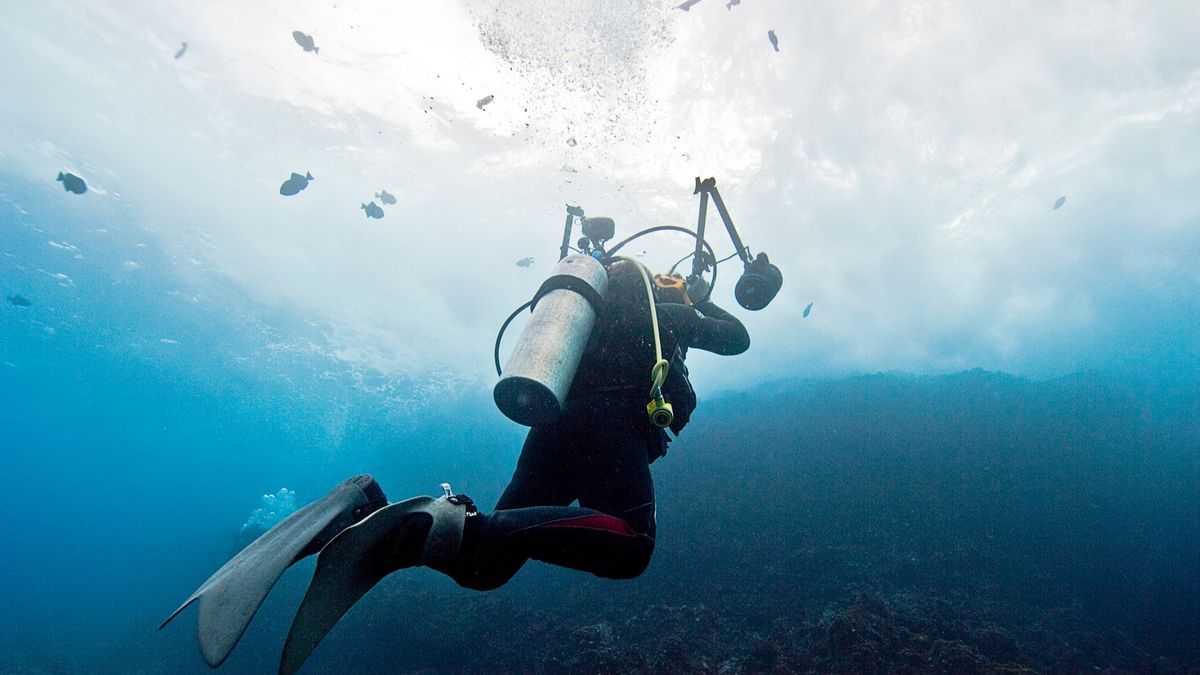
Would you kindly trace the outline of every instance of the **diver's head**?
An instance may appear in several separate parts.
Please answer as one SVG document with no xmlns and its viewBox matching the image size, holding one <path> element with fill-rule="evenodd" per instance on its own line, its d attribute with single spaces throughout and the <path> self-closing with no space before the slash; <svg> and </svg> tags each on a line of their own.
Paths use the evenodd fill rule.
<svg viewBox="0 0 1200 675">
<path fill-rule="evenodd" d="M 606 292 L 606 299 L 618 304 L 625 304 L 646 305 L 646 294 L 645 283 L 638 263 L 628 260 L 619 259 L 608 266 L 608 288 Z"/>
<path fill-rule="evenodd" d="M 605 298 L 616 304 L 630 304 L 648 308 L 647 302 L 646 279 L 650 277 L 655 303 L 669 303 L 692 304 L 687 294 L 687 287 L 684 278 L 675 274 L 656 274 L 650 275 L 649 271 L 643 276 L 644 267 L 641 263 L 627 259 L 618 259 L 608 267 L 608 287 Z"/>
<path fill-rule="evenodd" d="M 642 271 L 637 268 L 637 263 L 623 259 L 616 259 L 608 268 L 608 290 L 605 297 L 616 299 L 635 300 L 640 292 L 642 299 L 646 298 L 646 282 L 642 281 Z"/>
<path fill-rule="evenodd" d="M 668 303 L 691 304 L 684 278 L 677 274 L 660 274 L 654 274 L 655 291 L 656 301 Z"/>
</svg>

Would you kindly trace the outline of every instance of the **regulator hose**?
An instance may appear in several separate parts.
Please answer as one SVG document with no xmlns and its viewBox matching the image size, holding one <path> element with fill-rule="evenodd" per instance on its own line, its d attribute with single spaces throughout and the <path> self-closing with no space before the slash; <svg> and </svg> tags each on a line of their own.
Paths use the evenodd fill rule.
<svg viewBox="0 0 1200 675">
<path fill-rule="evenodd" d="M 498 376 L 502 376 L 502 370 L 500 362 L 500 349 L 502 338 L 507 328 L 517 315 L 533 304 L 533 300 L 531 299 L 520 306 L 510 314 L 500 327 L 495 341 L 494 350 L 494 358 L 496 371 Z"/>
<path fill-rule="evenodd" d="M 716 261 L 715 253 L 712 247 L 706 240 L 702 239 L 696 231 L 681 226 L 671 225 L 661 225 L 647 228 L 634 234 L 615 245 L 607 252 L 610 258 L 616 258 L 616 252 L 629 243 L 636 239 L 649 234 L 662 231 L 675 231 L 685 233 L 700 241 L 708 253 L 711 260 Z M 694 304 L 706 301 L 711 295 L 712 289 L 716 286 L 717 268 L 714 264 L 712 278 L 709 284 L 709 291 L 704 298 L 692 299 Z"/>
<path fill-rule="evenodd" d="M 642 277 L 647 294 L 649 304 L 655 354 L 655 362 L 651 370 L 650 400 L 646 408 L 651 421 L 657 428 L 664 428 L 670 425 L 674 419 L 671 404 L 665 401 L 661 390 L 669 371 L 670 363 L 662 357 L 662 346 L 656 305 L 654 295 L 654 286 L 647 269 L 642 263 L 627 257 L 616 256 L 611 259 L 628 262 L 636 266 Z"/>
</svg>

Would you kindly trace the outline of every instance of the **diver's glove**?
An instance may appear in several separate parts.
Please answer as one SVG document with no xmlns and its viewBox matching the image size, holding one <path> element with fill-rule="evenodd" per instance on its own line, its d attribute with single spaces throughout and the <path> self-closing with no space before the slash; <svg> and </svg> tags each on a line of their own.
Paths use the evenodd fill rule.
<svg viewBox="0 0 1200 675">
<path fill-rule="evenodd" d="M 321 550 L 343 530 L 385 506 L 387 499 L 378 483 L 370 475 L 364 474 L 340 483 L 321 499 L 292 513 L 258 538 L 218 570 L 158 627 L 163 627 L 198 599 L 198 638 L 204 659 L 212 667 L 217 667 L 228 657 L 266 596 L 286 568 L 303 558 Z"/>
<path fill-rule="evenodd" d="M 290 675 L 298 670 L 323 638 L 352 606 L 383 578 L 400 569 L 422 565 L 447 573 L 459 557 L 466 518 L 478 514 L 473 503 L 466 495 L 451 495 L 448 485 L 443 485 L 447 495 L 439 498 L 419 497 L 388 505 L 361 522 L 343 531 L 321 551 L 313 579 L 294 620 L 285 644 L 279 671 L 282 675 Z"/>
</svg>

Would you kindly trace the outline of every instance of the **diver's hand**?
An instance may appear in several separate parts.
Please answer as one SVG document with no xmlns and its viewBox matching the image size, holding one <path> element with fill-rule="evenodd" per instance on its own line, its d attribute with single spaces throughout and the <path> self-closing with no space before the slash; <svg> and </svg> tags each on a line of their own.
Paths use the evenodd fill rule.
<svg viewBox="0 0 1200 675">
<path fill-rule="evenodd" d="M 687 295 L 693 303 L 706 301 L 710 293 L 710 284 L 700 276 L 689 276 L 686 282 L 687 288 Z"/>
</svg>

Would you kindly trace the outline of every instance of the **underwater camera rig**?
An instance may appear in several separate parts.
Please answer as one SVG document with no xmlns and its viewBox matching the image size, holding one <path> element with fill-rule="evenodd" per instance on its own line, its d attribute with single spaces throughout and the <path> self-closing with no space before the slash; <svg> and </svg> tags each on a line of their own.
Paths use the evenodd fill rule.
<svg viewBox="0 0 1200 675">
<path fill-rule="evenodd" d="M 670 273 L 674 273 L 679 264 L 692 258 L 692 270 L 687 280 L 689 284 L 705 272 L 712 270 L 713 280 L 709 288 L 715 287 L 717 265 L 736 256 L 743 261 L 743 272 L 735 287 L 735 299 L 745 309 L 755 311 L 765 308 L 774 298 L 782 287 L 782 274 L 763 251 L 752 257 L 750 248 L 743 243 L 716 185 L 716 179 L 712 177 L 703 180 L 696 176 L 694 194 L 701 195 L 696 230 L 675 226 L 656 226 L 638 232 L 610 248 L 605 250 L 605 243 L 613 238 L 616 224 L 610 217 L 587 218 L 582 208 L 568 205 L 559 258 L 564 259 L 571 250 L 603 260 L 616 256 L 617 251 L 634 240 L 652 233 L 664 231 L 678 231 L 694 236 L 695 250 L 671 267 Z M 709 199 L 711 199 L 726 228 L 736 252 L 732 255 L 718 261 L 705 238 Z M 577 241 L 574 250 L 570 244 L 575 219 L 580 219 L 583 236 Z M 707 297 L 695 301 L 706 301 Z"/>
<path fill-rule="evenodd" d="M 496 339 L 494 353 L 496 372 L 501 378 L 493 392 L 498 407 L 509 419 L 530 426 L 552 420 L 561 412 L 607 289 L 607 266 L 621 258 L 617 253 L 632 241 L 650 234 L 668 231 L 682 232 L 695 238 L 695 248 L 671 267 L 669 274 L 691 257 L 693 266 L 687 280 L 688 286 L 711 270 L 711 281 L 705 297 L 692 299 L 694 303 L 706 302 L 716 284 L 718 266 L 736 256 L 743 261 L 743 271 L 734 289 L 735 299 L 743 308 L 754 311 L 764 309 L 782 288 L 782 274 L 763 251 L 754 257 L 742 241 L 717 188 L 715 178 L 696 178 L 694 194 L 701 196 L 696 230 L 674 225 L 653 226 L 640 231 L 610 247 L 606 245 L 615 235 L 615 223 L 611 217 L 586 217 L 582 207 L 568 205 L 559 254 L 559 262 L 531 300 L 520 306 L 503 322 Z M 639 264 L 649 297 L 656 351 L 647 414 L 657 428 L 670 426 L 673 416 L 671 406 L 663 398 L 661 389 L 670 365 L 662 356 L 652 282 L 643 265 Z M 734 246 L 735 252 L 719 261 L 705 237 L 708 202 L 712 199 Z M 499 354 L 502 338 L 511 321 L 527 307 L 534 310 L 505 369 L 501 367 Z M 578 218 L 583 236 L 571 247 L 572 232 Z"/>
</svg>

